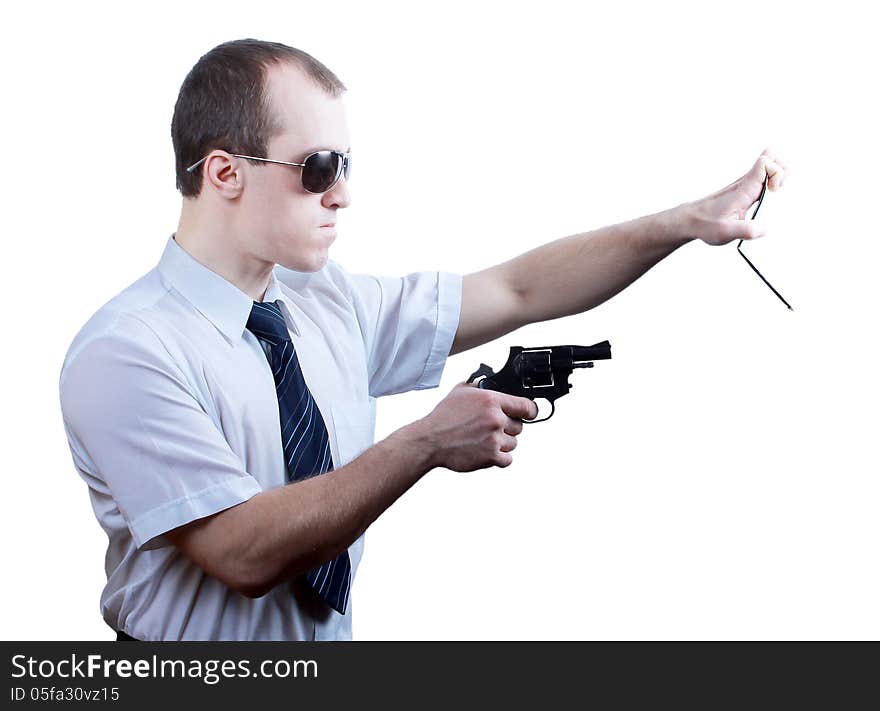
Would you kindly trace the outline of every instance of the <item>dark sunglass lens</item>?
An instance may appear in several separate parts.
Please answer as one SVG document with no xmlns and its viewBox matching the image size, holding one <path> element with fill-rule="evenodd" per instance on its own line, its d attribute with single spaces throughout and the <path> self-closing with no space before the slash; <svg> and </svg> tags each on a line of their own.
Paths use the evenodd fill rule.
<svg viewBox="0 0 880 711">
<path fill-rule="evenodd" d="M 306 159 L 302 176 L 305 189 L 314 193 L 326 192 L 335 182 L 340 172 L 340 157 L 329 151 L 322 151 L 311 155 Z"/>
</svg>

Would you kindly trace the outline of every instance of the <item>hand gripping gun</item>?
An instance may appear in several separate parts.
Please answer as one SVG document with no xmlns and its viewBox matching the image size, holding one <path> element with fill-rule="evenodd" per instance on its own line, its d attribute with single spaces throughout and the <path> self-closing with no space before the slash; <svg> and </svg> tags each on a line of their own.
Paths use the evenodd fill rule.
<svg viewBox="0 0 880 711">
<path fill-rule="evenodd" d="M 567 394 L 571 388 L 568 379 L 574 368 L 593 368 L 593 360 L 611 359 L 610 342 L 605 341 L 589 346 L 577 346 L 571 345 L 533 348 L 511 347 L 507 362 L 497 374 L 484 363 L 467 380 L 480 388 L 493 390 L 531 399 L 542 398 L 550 402 L 552 409 L 550 415 L 541 419 L 521 420 L 525 423 L 534 423 L 548 420 L 555 413 L 555 400 Z"/>
</svg>

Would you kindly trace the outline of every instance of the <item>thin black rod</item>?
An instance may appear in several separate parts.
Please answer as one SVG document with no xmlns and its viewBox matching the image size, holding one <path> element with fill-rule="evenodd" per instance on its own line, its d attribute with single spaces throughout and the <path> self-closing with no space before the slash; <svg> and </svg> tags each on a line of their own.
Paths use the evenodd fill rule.
<svg viewBox="0 0 880 711">
<path fill-rule="evenodd" d="M 741 248 L 743 241 L 741 238 L 737 246 L 738 252 L 754 271 L 773 292 L 792 312 L 793 308 L 760 272 L 742 251 Z M 753 221 L 757 215 L 762 203 L 768 186 L 769 176 L 765 175 L 765 179 L 758 200 L 756 209 L 751 218 Z"/>
</svg>

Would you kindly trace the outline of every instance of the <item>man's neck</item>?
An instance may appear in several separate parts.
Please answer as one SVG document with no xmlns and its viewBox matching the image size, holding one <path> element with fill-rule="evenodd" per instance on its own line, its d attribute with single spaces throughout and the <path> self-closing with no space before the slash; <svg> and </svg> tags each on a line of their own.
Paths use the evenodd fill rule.
<svg viewBox="0 0 880 711">
<path fill-rule="evenodd" d="M 178 228 L 173 237 L 176 243 L 198 262 L 219 275 L 256 301 L 262 301 L 269 284 L 274 264 L 264 262 L 237 249 L 233 238 L 219 230 L 207 230 L 185 219 L 182 213 Z"/>
</svg>

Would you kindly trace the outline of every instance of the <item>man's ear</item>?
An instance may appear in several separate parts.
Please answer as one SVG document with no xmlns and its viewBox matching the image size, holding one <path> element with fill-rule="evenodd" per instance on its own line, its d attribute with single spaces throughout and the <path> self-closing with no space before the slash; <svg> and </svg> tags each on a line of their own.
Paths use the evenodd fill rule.
<svg viewBox="0 0 880 711">
<path fill-rule="evenodd" d="M 219 151 L 215 151 L 208 155 L 203 168 L 203 188 L 208 187 L 214 190 L 222 197 L 232 199 L 239 197 L 243 188 L 244 174 L 240 162 L 227 153 Z"/>
</svg>

